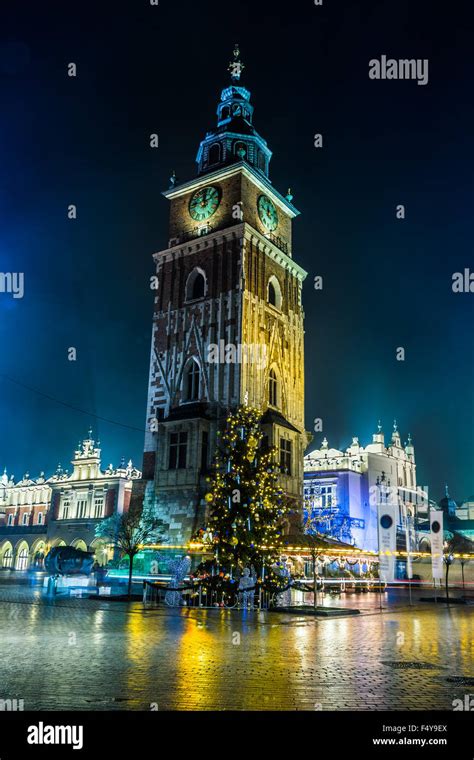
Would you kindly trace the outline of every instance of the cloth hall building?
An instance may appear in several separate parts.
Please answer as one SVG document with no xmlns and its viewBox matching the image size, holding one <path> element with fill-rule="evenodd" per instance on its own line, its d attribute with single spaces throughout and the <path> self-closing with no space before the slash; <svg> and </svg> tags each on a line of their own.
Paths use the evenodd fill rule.
<svg viewBox="0 0 474 760">
<path fill-rule="evenodd" d="M 33 567 L 41 569 L 45 555 L 51 546 L 70 545 L 80 549 L 94 552 L 99 563 L 104 564 L 111 554 L 103 539 L 95 538 L 95 527 L 99 521 L 116 512 L 120 514 L 127 510 L 130 503 L 133 481 L 141 478 L 141 472 L 134 467 L 131 461 L 126 465 L 124 460 L 117 469 L 110 464 L 105 470 L 101 470 L 101 449 L 92 438 L 92 430 L 80 444 L 74 454 L 71 473 L 59 466 L 53 475 L 48 478 L 42 473 L 34 480 L 27 472 L 19 482 L 5 472 L 0 479 L 0 570 L 26 570 Z"/>
</svg>

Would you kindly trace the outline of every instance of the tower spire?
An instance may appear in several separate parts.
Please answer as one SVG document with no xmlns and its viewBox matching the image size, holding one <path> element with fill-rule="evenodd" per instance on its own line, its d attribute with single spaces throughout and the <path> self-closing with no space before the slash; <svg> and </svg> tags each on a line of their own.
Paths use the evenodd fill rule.
<svg viewBox="0 0 474 760">
<path fill-rule="evenodd" d="M 378 420 L 377 431 L 372 435 L 373 444 L 379 444 L 379 450 L 383 450 L 385 444 L 384 435 L 381 422 L 380 419 Z"/>
<path fill-rule="evenodd" d="M 233 60 L 228 65 L 231 81 L 221 92 L 221 96 L 217 108 L 217 127 L 206 133 L 206 137 L 201 141 L 196 160 L 198 165 L 198 175 L 215 171 L 233 163 L 244 162 L 266 178 L 269 176 L 269 165 L 272 153 L 266 142 L 257 132 L 253 125 L 253 106 L 250 101 L 251 93 L 241 82 L 242 73 L 245 67 L 241 59 L 239 44 L 235 44 L 232 56 Z"/>
<path fill-rule="evenodd" d="M 401 447 L 401 443 L 400 434 L 398 428 L 398 424 L 396 419 L 394 419 L 393 426 L 392 440 L 392 444 L 398 447 Z"/>
<path fill-rule="evenodd" d="M 414 447 L 412 438 L 410 433 L 409 432 L 407 442 L 405 445 L 405 452 L 409 459 L 411 459 L 414 463 Z"/>
<path fill-rule="evenodd" d="M 245 66 L 240 59 L 240 50 L 237 42 L 234 47 L 233 54 L 233 60 L 229 63 L 228 70 L 230 72 L 232 81 L 234 83 L 238 83 Z"/>
</svg>

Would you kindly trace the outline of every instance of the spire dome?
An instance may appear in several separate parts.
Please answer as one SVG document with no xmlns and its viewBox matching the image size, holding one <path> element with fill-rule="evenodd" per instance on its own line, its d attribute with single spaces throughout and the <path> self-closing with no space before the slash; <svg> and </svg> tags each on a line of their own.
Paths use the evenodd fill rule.
<svg viewBox="0 0 474 760">
<path fill-rule="evenodd" d="M 372 441 L 373 439 L 373 444 L 381 444 L 383 448 L 385 443 L 384 436 L 384 435 L 381 422 L 382 421 L 378 420 L 377 428 L 377 432 L 373 434 Z"/>
<path fill-rule="evenodd" d="M 415 461 L 414 456 L 415 453 L 414 448 L 413 441 L 410 433 L 409 432 L 407 441 L 405 444 L 405 452 L 409 459 L 414 462 Z"/>
<path fill-rule="evenodd" d="M 392 440 L 392 444 L 398 447 L 401 447 L 401 443 L 400 434 L 398 428 L 398 424 L 396 419 L 394 419 L 393 426 Z"/>
<path fill-rule="evenodd" d="M 448 517 L 456 517 L 457 504 L 455 500 L 451 498 L 449 492 L 448 486 L 446 483 L 445 490 L 445 496 L 439 503 L 439 507 L 446 513 Z"/>
</svg>

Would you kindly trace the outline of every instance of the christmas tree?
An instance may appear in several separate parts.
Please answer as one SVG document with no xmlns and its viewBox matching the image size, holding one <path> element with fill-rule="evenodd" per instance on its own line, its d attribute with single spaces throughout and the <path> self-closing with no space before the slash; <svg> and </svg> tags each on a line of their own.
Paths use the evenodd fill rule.
<svg viewBox="0 0 474 760">
<path fill-rule="evenodd" d="M 288 511 L 287 499 L 278 484 L 279 469 L 276 463 L 275 450 L 263 446 L 263 434 L 260 426 L 261 412 L 257 409 L 242 405 L 227 418 L 226 428 L 220 436 L 220 443 L 215 462 L 214 474 L 210 479 L 210 488 L 206 498 L 210 505 L 210 514 L 207 533 L 211 533 L 217 548 L 218 565 L 228 570 L 254 566 L 257 573 L 261 576 L 264 565 L 269 566 L 280 554 L 283 518 Z"/>
</svg>

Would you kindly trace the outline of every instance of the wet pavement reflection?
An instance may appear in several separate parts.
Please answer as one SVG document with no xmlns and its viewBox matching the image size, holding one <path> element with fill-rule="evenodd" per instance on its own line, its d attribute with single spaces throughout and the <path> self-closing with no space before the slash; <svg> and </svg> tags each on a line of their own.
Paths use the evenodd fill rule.
<svg viewBox="0 0 474 760">
<path fill-rule="evenodd" d="M 363 614 L 353 617 L 314 619 L 301 616 L 254 611 L 145 608 L 140 604 L 80 599 L 46 600 L 38 590 L 6 586 L 0 588 L 0 699 L 24 699 L 26 710 L 65 709 L 121 710 L 451 710 L 453 700 L 470 693 L 472 686 L 446 680 L 455 677 L 474 677 L 473 607 L 418 604 L 413 607 L 387 602 L 381 615 L 378 611 L 378 600 L 364 600 Z"/>
</svg>

